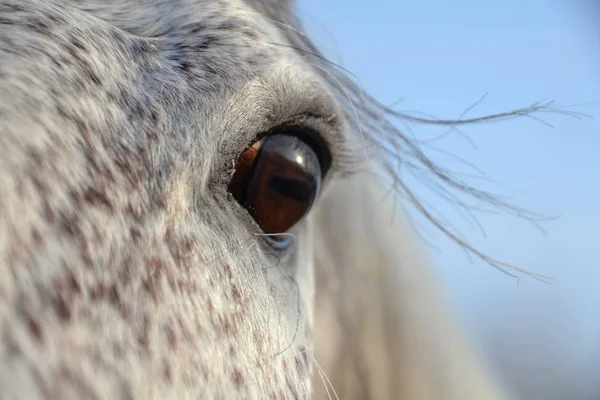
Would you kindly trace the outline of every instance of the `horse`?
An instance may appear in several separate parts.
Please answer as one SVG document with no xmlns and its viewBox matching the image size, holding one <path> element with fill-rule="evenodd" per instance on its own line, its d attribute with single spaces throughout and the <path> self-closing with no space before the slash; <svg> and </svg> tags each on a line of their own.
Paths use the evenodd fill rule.
<svg viewBox="0 0 600 400">
<path fill-rule="evenodd" d="M 396 119 L 418 119 L 388 108 L 364 92 L 349 72 L 327 60 L 306 35 L 289 0 L 0 0 L 0 399 L 162 399 L 507 399 L 507 390 L 462 331 L 445 304 L 405 214 L 397 210 L 398 203 L 412 205 L 431 222 L 477 256 L 508 272 L 511 267 L 476 251 L 446 229 L 402 179 L 398 170 L 412 170 L 426 175 L 444 187 L 488 202 L 510 212 L 519 210 L 469 185 L 431 161 L 417 141 L 399 130 Z M 445 125 L 482 121 L 421 121 Z"/>
</svg>

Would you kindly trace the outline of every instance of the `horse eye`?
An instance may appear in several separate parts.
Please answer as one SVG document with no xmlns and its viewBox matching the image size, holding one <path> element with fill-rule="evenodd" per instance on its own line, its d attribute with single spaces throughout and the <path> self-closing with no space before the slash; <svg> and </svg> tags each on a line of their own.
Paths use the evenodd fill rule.
<svg viewBox="0 0 600 400">
<path fill-rule="evenodd" d="M 315 152 L 307 143 L 295 136 L 279 134 L 264 137 L 256 142 L 242 153 L 234 167 L 235 171 L 229 186 L 229 190 L 240 204 L 249 212 L 256 222 L 266 234 L 274 234 L 286 232 L 302 219 L 310 209 L 320 189 L 322 176 L 320 162 Z M 273 239 L 280 241 L 284 239 L 284 235 L 273 235 Z"/>
</svg>

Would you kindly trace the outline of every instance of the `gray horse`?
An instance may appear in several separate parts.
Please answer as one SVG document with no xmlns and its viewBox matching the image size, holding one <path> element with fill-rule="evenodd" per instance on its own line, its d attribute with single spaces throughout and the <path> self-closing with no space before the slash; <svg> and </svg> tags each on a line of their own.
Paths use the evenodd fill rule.
<svg viewBox="0 0 600 400">
<path fill-rule="evenodd" d="M 398 130 L 392 119 L 404 117 L 367 96 L 346 72 L 325 60 L 305 36 L 288 2 L 271 0 L 0 0 L 0 399 L 290 399 L 307 398 L 451 400 L 507 398 L 446 311 L 407 224 L 400 214 L 390 223 L 397 196 L 388 196 L 389 186 L 448 234 L 397 175 L 397 165 L 433 176 L 439 184 L 491 202 L 507 211 L 519 211 L 464 184 L 429 160 L 418 145 Z M 469 249 L 498 268 L 509 267 Z"/>
</svg>

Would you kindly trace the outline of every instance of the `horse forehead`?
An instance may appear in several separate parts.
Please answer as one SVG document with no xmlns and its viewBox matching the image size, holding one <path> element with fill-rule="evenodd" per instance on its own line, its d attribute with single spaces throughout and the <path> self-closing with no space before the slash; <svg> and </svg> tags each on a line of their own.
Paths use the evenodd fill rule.
<svg viewBox="0 0 600 400">
<path fill-rule="evenodd" d="M 75 8 L 100 19 L 108 24 L 137 37 L 159 42 L 166 65 L 189 62 L 193 65 L 179 65 L 184 73 L 196 68 L 215 73 L 215 77 L 222 81 L 261 65 L 291 52 L 283 46 L 276 47 L 286 41 L 276 26 L 282 23 L 273 17 L 282 18 L 287 11 L 287 7 L 280 6 L 277 2 L 257 0 L 175 0 L 167 2 L 159 0 L 152 0 L 132 5 L 129 0 L 82 0 L 71 5 Z"/>
<path fill-rule="evenodd" d="M 215 101 L 215 94 L 229 88 L 237 89 L 250 79 L 279 61 L 288 60 L 296 64 L 304 63 L 294 50 L 289 48 L 287 40 L 279 28 L 282 22 L 274 19 L 285 19 L 286 7 L 269 0 L 186 0 L 134 2 L 130 0 L 81 0 L 74 2 L 70 0 L 33 0 L 29 1 L 7 0 L 1 7 L 15 19 L 14 36 L 21 36 L 23 41 L 40 42 L 39 34 L 55 36 L 45 39 L 53 45 L 49 53 L 67 52 L 66 59 L 76 58 L 83 52 L 105 60 L 92 60 L 106 63 L 103 69 L 111 71 L 111 80 L 118 84 L 120 80 L 127 81 L 129 88 L 133 82 L 125 77 L 129 71 L 141 75 L 148 70 L 148 57 L 159 64 L 154 75 L 155 84 L 177 91 L 173 96 L 192 97 L 197 100 Z M 127 95 L 134 96 L 137 90 L 129 90 Z M 101 49 L 100 53 L 86 50 L 85 46 L 94 50 Z"/>
<path fill-rule="evenodd" d="M 121 73 L 127 74 L 129 70 L 140 70 L 142 75 L 149 70 L 148 63 L 155 63 L 155 73 L 150 73 L 151 89 L 148 82 L 136 89 L 132 87 L 138 79 L 123 79 L 130 89 L 121 95 L 138 98 L 140 93 L 162 100 L 160 107 L 176 106 L 178 111 L 165 110 L 170 119 L 185 125 L 201 123 L 210 137 L 232 129 L 218 129 L 230 123 L 231 118 L 256 111 L 240 105 L 248 102 L 230 98 L 233 94 L 242 92 L 256 104 L 273 103 L 276 97 L 287 94 L 294 102 L 310 93 L 322 98 L 324 87 L 315 88 L 315 74 L 310 67 L 289 43 L 281 29 L 289 9 L 283 2 L 268 0 L 176 0 L 171 1 L 151 0 L 132 6 L 129 0 L 83 0 L 73 4 L 73 8 L 102 22 L 89 21 L 93 32 L 116 31 L 116 35 L 109 36 L 109 46 L 115 46 L 115 59 L 122 60 L 120 53 L 133 53 L 134 57 L 123 61 Z M 128 43 L 125 47 L 119 46 L 124 38 Z M 269 82 L 256 82 L 257 76 Z M 168 127 L 173 131 L 178 130 L 178 125 Z M 89 37 L 90 43 L 94 46 L 94 39 Z M 289 99 L 278 99 L 286 104 Z M 183 121 L 187 116 L 194 121 Z"/>
</svg>

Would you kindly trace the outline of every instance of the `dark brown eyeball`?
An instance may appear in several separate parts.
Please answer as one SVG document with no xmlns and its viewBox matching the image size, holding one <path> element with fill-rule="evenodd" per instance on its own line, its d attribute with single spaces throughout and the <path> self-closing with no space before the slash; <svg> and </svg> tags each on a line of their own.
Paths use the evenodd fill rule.
<svg viewBox="0 0 600 400">
<path fill-rule="evenodd" d="M 234 166 L 235 171 L 229 186 L 229 190 L 240 204 L 249 212 L 265 234 L 285 233 L 303 218 L 310 209 L 319 192 L 322 178 L 320 162 L 314 150 L 306 143 L 296 136 L 277 134 L 260 139 L 243 152 Z M 284 235 L 272 237 L 276 240 L 282 240 Z"/>
</svg>

